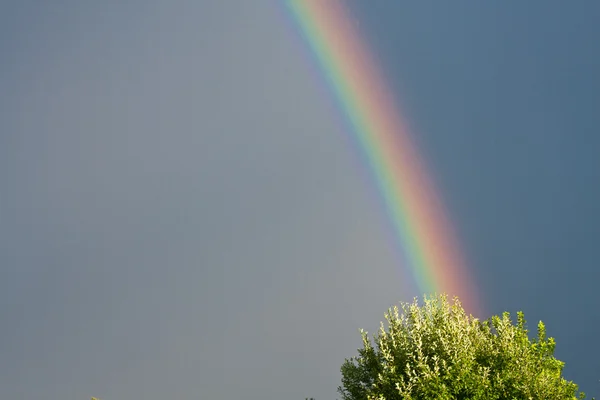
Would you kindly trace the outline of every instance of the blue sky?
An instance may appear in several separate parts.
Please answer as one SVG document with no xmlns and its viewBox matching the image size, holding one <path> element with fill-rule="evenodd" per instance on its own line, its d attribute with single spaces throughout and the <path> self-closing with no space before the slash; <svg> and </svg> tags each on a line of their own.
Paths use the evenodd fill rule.
<svg viewBox="0 0 600 400">
<path fill-rule="evenodd" d="M 336 115 L 291 24 L 273 1 L 59 1 L 52 4 L 24 0 L 5 2 L 0 18 L 0 311 L 3 327 L 0 337 L 0 397 L 19 399 L 115 399 L 214 398 L 336 398 L 340 364 L 360 347 L 359 327 L 374 331 L 388 306 L 415 296 L 414 284 L 396 261 L 377 202 Z M 592 2 L 570 3 L 539 1 L 524 3 L 351 1 L 350 7 L 385 73 L 438 184 L 489 314 L 522 310 L 532 324 L 541 319 L 558 342 L 556 356 L 567 363 L 565 374 L 593 396 L 600 394 L 600 314 L 596 313 L 600 226 L 600 115 L 596 110 L 600 100 L 599 5 Z"/>
</svg>

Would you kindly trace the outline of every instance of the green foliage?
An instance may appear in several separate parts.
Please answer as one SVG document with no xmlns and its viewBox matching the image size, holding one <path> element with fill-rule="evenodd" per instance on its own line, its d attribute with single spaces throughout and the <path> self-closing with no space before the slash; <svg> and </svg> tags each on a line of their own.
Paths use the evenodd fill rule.
<svg viewBox="0 0 600 400">
<path fill-rule="evenodd" d="M 544 399 L 560 400 L 586 398 L 583 393 L 578 392 L 578 386 L 562 377 L 564 363 L 554 358 L 555 340 L 547 337 L 544 324 L 540 321 L 536 339 L 530 340 L 523 313 L 517 313 L 516 326 L 512 323 L 509 312 L 482 322 L 466 314 L 457 297 L 451 305 L 444 294 L 433 298 L 425 298 L 424 306 L 420 307 L 416 299 L 412 304 L 401 304 L 402 314 L 396 306 L 385 314 L 387 330 L 382 322 L 379 334 L 373 336 L 373 344 L 369 339 L 366 332 L 361 330 L 363 348 L 358 350 L 359 355 L 346 360 L 342 366 L 342 386 L 337 389 L 344 400 L 356 400 L 479 399 L 483 400 Z"/>
</svg>

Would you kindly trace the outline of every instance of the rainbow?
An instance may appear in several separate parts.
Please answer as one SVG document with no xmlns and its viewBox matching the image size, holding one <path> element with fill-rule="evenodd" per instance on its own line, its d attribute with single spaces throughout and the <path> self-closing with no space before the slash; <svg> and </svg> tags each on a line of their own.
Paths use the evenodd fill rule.
<svg viewBox="0 0 600 400">
<path fill-rule="evenodd" d="M 388 91 L 382 74 L 377 68 L 348 11 L 341 0 L 284 0 L 285 10 L 298 27 L 301 35 L 309 47 L 344 117 L 348 119 L 349 133 L 358 145 L 384 204 L 395 236 L 395 242 L 399 247 L 420 291 L 424 294 L 445 293 L 451 296 L 458 296 L 467 311 L 477 316 L 481 307 L 469 274 L 440 200 L 434 189 L 432 181 L 398 112 L 394 99 Z"/>
</svg>

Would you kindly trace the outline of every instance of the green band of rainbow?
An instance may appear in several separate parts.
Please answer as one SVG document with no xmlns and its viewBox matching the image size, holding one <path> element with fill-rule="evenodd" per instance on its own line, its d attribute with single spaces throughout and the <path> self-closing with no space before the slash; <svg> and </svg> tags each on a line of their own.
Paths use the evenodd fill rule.
<svg viewBox="0 0 600 400">
<path fill-rule="evenodd" d="M 341 110 L 348 119 L 354 138 L 361 148 L 391 220 L 396 237 L 420 291 L 425 294 L 445 293 L 451 296 L 458 296 L 466 309 L 476 315 L 480 306 L 462 257 L 449 226 L 441 203 L 434 189 L 428 174 L 402 122 L 393 98 L 388 92 L 382 75 L 376 67 L 347 11 L 340 0 L 286 0 L 286 8 L 299 27 L 302 35 L 318 61 L 320 69 L 329 83 Z"/>
</svg>

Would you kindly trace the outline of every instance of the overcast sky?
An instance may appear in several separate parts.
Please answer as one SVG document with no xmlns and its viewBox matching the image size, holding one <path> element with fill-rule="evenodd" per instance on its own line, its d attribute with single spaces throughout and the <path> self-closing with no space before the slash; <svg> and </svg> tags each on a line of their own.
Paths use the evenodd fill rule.
<svg viewBox="0 0 600 400">
<path fill-rule="evenodd" d="M 59 0 L 52 2 L 4 1 L 0 18 L 0 398 L 57 400 L 99 397 L 105 400 L 128 399 L 336 399 L 342 361 L 360 347 L 359 327 L 374 331 L 388 306 L 418 294 L 408 272 L 398 264 L 381 209 L 336 112 L 293 25 L 276 1 Z M 600 77 L 600 2 L 395 2 L 347 2 L 399 101 L 443 196 L 488 314 L 523 310 L 532 327 L 541 319 L 557 342 L 557 358 L 567 362 L 565 373 L 591 395 L 600 396 L 600 319 L 598 295 L 600 245 Z"/>
</svg>

